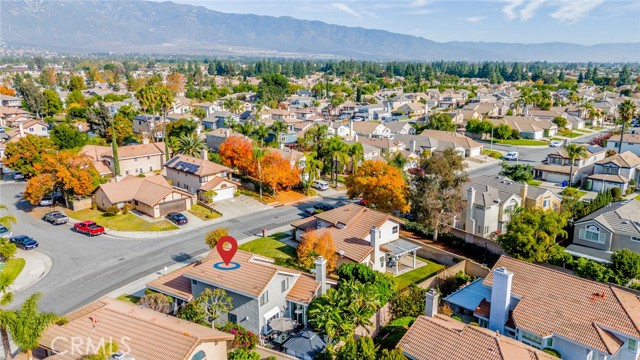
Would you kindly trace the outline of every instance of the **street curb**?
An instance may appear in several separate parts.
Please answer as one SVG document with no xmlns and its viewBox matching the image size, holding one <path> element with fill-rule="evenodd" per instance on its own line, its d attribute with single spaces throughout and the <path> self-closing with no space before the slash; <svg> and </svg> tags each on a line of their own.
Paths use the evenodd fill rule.
<svg viewBox="0 0 640 360">
<path fill-rule="evenodd" d="M 47 255 L 41 252 L 37 252 L 44 258 L 45 267 L 43 272 L 38 275 L 35 279 L 19 289 L 14 289 L 10 286 L 12 293 L 18 293 L 27 289 L 34 285 L 46 277 L 51 270 L 53 266 L 53 260 Z M 26 261 L 23 271 L 25 271 L 28 265 L 28 261 Z"/>
</svg>

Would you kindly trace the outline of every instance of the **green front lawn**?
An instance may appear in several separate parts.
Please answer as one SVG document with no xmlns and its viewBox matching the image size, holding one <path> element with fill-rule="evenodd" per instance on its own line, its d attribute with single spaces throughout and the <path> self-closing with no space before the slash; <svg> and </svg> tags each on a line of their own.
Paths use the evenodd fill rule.
<svg viewBox="0 0 640 360">
<path fill-rule="evenodd" d="M 639 195 L 635 197 L 635 200 L 640 200 L 640 195 Z"/>
<path fill-rule="evenodd" d="M 548 142 L 528 139 L 509 139 L 505 140 L 497 139 L 494 138 L 494 143 L 502 144 L 506 145 L 523 146 L 548 146 Z"/>
<path fill-rule="evenodd" d="M 501 159 L 503 155 L 503 154 L 497 151 L 488 149 L 483 149 L 482 152 L 482 154 L 496 159 Z"/>
<path fill-rule="evenodd" d="M 136 304 L 139 302 L 140 298 L 140 297 L 133 295 L 128 294 L 125 294 L 118 296 L 117 299 L 122 301 L 127 302 L 134 304 Z"/>
<path fill-rule="evenodd" d="M 196 204 L 194 204 L 188 212 L 194 215 L 202 220 L 206 221 L 221 217 L 223 215 L 216 211 L 212 211 L 200 205 Z"/>
<path fill-rule="evenodd" d="M 568 137 L 569 138 L 573 138 L 578 137 L 584 135 L 584 134 L 578 132 L 572 131 L 559 131 L 558 134 L 560 136 Z"/>
<path fill-rule="evenodd" d="M 81 221 L 85 221 L 90 220 L 109 229 L 119 231 L 166 231 L 179 229 L 179 228 L 167 220 L 163 220 L 155 222 L 148 222 L 137 216 L 130 213 L 126 214 L 121 214 L 114 216 L 108 216 L 102 211 L 90 209 L 86 209 L 75 212 L 67 212 L 68 216 Z"/>
<path fill-rule="evenodd" d="M 398 343 L 416 319 L 412 317 L 403 317 L 392 320 L 388 324 L 388 325 L 383 328 L 379 334 L 376 339 L 380 347 L 384 349 L 394 349 Z"/>
<path fill-rule="evenodd" d="M 397 285 L 399 290 L 403 289 L 413 283 L 419 283 L 425 280 L 434 274 L 438 271 L 444 268 L 444 265 L 439 264 L 429 260 L 417 256 L 417 261 L 421 261 L 427 264 L 416 269 L 395 277 Z"/>
<path fill-rule="evenodd" d="M 266 236 L 268 237 L 259 238 L 239 246 L 239 249 L 245 251 L 274 259 L 276 264 L 289 267 L 295 266 L 295 262 L 297 257 L 295 248 L 282 242 L 271 236 Z"/>
<path fill-rule="evenodd" d="M 576 132 L 586 134 L 592 133 L 592 131 L 584 129 L 576 129 L 572 131 Z"/>
<path fill-rule="evenodd" d="M 25 265 L 25 259 L 21 258 L 10 258 L 6 263 L 1 272 L 6 276 L 9 284 L 11 284 L 20 273 L 23 269 Z"/>
<path fill-rule="evenodd" d="M 540 181 L 534 180 L 530 180 L 526 183 L 528 183 L 528 185 L 536 186 L 540 186 L 542 182 Z"/>
</svg>

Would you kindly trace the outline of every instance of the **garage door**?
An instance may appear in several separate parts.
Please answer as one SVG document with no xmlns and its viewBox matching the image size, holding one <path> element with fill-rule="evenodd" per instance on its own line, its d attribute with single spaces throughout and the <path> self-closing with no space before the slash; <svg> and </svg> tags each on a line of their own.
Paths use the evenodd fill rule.
<svg viewBox="0 0 640 360">
<path fill-rule="evenodd" d="M 546 180 L 550 182 L 553 182 L 560 183 L 564 181 L 568 181 L 568 175 L 559 174 L 553 173 L 547 173 Z"/>
<path fill-rule="evenodd" d="M 226 187 L 228 188 L 220 189 L 216 190 L 217 195 L 214 198 L 214 202 L 217 201 L 225 200 L 230 199 L 234 197 L 234 192 L 235 188 L 233 187 Z"/>
<path fill-rule="evenodd" d="M 169 201 L 159 204 L 159 206 L 160 216 L 164 216 L 171 212 L 181 212 L 187 210 L 187 206 L 186 204 L 187 198 L 183 198 L 177 200 Z"/>
</svg>

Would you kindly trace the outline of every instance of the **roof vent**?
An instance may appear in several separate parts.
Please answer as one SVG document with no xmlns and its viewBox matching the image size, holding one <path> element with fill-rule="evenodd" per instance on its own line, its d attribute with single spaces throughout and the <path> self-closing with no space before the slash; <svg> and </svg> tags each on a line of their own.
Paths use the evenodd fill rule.
<svg viewBox="0 0 640 360">
<path fill-rule="evenodd" d="M 631 223 L 627 220 L 624 220 L 623 219 L 622 224 L 628 224 Z"/>
<path fill-rule="evenodd" d="M 500 200 L 498 199 L 494 199 L 493 202 L 496 203 L 500 203 Z"/>
</svg>

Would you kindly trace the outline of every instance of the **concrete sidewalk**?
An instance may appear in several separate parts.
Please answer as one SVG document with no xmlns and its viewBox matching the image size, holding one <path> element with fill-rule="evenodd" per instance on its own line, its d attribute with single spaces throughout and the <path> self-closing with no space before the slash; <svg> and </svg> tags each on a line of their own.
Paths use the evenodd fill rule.
<svg viewBox="0 0 640 360">
<path fill-rule="evenodd" d="M 42 253 L 35 250 L 28 251 L 18 250 L 15 257 L 25 259 L 25 266 L 20 274 L 16 278 L 13 283 L 9 287 L 9 291 L 16 293 L 29 287 L 36 283 L 47 275 L 52 266 L 52 261 L 50 257 Z"/>
</svg>

